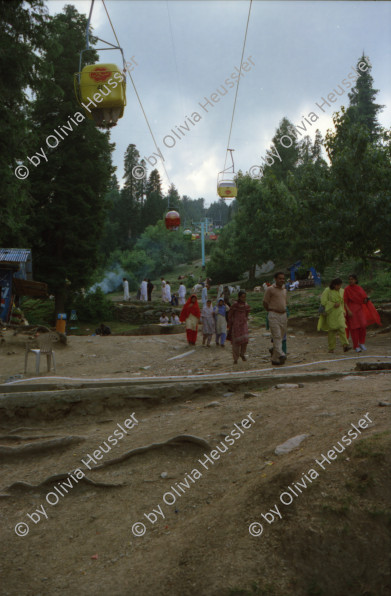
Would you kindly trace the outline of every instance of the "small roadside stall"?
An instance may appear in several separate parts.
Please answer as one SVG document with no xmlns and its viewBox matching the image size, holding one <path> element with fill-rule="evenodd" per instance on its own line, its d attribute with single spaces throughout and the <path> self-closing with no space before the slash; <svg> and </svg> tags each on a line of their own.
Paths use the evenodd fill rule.
<svg viewBox="0 0 391 596">
<path fill-rule="evenodd" d="M 0 248 L 0 320 L 4 323 L 9 322 L 13 306 L 18 306 L 19 297 L 23 296 L 27 296 L 44 298 L 48 297 L 48 289 L 47 284 L 40 282 L 33 281 L 32 262 L 31 249 L 9 248 Z"/>
</svg>

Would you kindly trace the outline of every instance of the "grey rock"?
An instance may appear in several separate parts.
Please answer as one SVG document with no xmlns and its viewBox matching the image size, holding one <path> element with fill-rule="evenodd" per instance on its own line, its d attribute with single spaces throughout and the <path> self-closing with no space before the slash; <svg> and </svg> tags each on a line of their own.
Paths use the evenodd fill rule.
<svg viewBox="0 0 391 596">
<path fill-rule="evenodd" d="M 311 435 L 306 434 L 302 434 L 291 438 L 282 444 L 277 446 L 275 450 L 275 454 L 278 455 L 286 454 L 290 452 L 301 444 L 302 440 L 303 441 Z"/>
<path fill-rule="evenodd" d="M 250 392 L 245 392 L 243 396 L 243 398 L 247 399 L 249 398 L 258 397 L 258 395 L 254 393 Z"/>
<path fill-rule="evenodd" d="M 194 348 L 193 350 L 192 350 L 185 352 L 182 354 L 169 358 L 168 361 L 173 360 L 180 359 L 185 357 L 195 352 Z"/>
<path fill-rule="evenodd" d="M 347 376 L 342 378 L 341 380 L 343 381 L 358 380 L 362 380 L 362 377 L 361 377 L 357 375 L 349 375 Z"/>
<path fill-rule="evenodd" d="M 381 401 L 377 404 L 382 407 L 391 406 L 391 403 L 389 402 Z"/>
<path fill-rule="evenodd" d="M 221 403 L 217 401 L 213 401 L 209 403 L 204 407 L 209 408 L 221 406 Z"/>
</svg>

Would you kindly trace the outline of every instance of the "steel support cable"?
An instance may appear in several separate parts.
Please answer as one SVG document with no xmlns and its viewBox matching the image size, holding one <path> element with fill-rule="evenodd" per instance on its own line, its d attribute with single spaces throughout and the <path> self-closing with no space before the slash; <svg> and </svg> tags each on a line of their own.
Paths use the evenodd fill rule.
<svg viewBox="0 0 391 596">
<path fill-rule="evenodd" d="M 252 0 L 250 0 L 250 4 L 249 9 L 247 21 L 243 46 L 242 51 L 240 63 L 240 67 L 239 76 L 237 84 L 235 96 L 232 116 L 231 121 L 229 134 L 223 171 L 225 171 L 228 152 L 229 149 L 232 130 L 234 117 L 235 113 L 237 99 L 240 81 L 241 71 L 246 43 L 248 29 L 251 11 L 252 5 Z M 231 156 L 232 158 L 232 153 Z"/>
<path fill-rule="evenodd" d="M 158 147 L 146 114 L 142 103 L 138 93 L 134 82 L 128 67 L 124 58 L 124 65 L 132 84 L 137 98 L 142 111 L 150 133 L 158 153 L 162 155 Z M 121 48 L 118 38 L 113 25 L 107 9 L 104 0 L 102 2 L 104 7 L 113 32 L 115 38 L 119 48 Z M 170 185 L 172 184 L 166 169 L 163 158 L 162 161 L 162 165 L 168 181 Z"/>
</svg>

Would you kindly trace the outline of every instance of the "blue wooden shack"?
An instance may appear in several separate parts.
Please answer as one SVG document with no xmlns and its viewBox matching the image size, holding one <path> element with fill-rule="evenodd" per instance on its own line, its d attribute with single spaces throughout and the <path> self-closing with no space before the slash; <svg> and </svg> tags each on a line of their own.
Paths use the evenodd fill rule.
<svg viewBox="0 0 391 596">
<path fill-rule="evenodd" d="M 11 313 L 11 309 L 14 303 L 16 297 L 21 296 L 47 297 L 47 284 L 33 281 L 32 260 L 31 249 L 9 248 L 0 248 L 0 319 L 4 322 L 8 321 Z"/>
</svg>

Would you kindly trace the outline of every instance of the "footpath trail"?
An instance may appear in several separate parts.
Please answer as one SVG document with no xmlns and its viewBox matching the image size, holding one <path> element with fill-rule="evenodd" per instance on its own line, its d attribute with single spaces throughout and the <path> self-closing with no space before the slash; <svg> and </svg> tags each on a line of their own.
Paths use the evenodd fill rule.
<svg viewBox="0 0 391 596">
<path fill-rule="evenodd" d="M 240 360 L 237 365 L 233 365 L 230 342 L 223 349 L 213 344 L 210 349 L 202 347 L 200 335 L 196 347 L 190 349 L 186 342 L 185 334 L 154 336 L 69 336 L 67 345 L 56 344 L 57 374 L 45 372 L 45 361 L 41 365 L 40 383 L 53 382 L 55 376 L 61 382 L 73 380 L 89 382 L 106 379 L 122 381 L 126 379 L 133 380 L 154 380 L 167 377 L 198 378 L 245 378 L 249 375 L 277 375 L 296 372 L 340 372 L 354 369 L 356 359 L 369 358 L 374 361 L 391 355 L 391 333 L 368 332 L 367 352 L 358 354 L 352 351 L 344 354 L 339 346 L 334 354 L 328 354 L 326 334 L 309 333 L 299 330 L 288 334 L 288 359 L 284 367 L 272 367 L 268 350 L 271 346 L 270 335 L 263 329 L 250 329 L 250 340 L 247 352 L 248 359 L 245 363 Z M 25 338 L 21 336 L 13 337 L 9 331 L 5 342 L 0 349 L 0 383 L 12 383 L 25 384 L 36 378 L 33 357 L 31 357 L 27 374 L 23 375 Z"/>
<path fill-rule="evenodd" d="M 391 498 L 390 456 L 391 374 L 386 370 L 358 372 L 356 362 L 391 362 L 391 334 L 369 332 L 366 355 L 327 353 L 327 336 L 294 331 L 289 334 L 287 366 L 272 368 L 268 351 L 270 340 L 263 329 L 252 329 L 248 361 L 233 365 L 230 347 L 189 350 L 184 335 L 135 337 L 69 337 L 68 346 L 56 345 L 57 374 L 43 373 L 36 378 L 32 360 L 28 375 L 23 376 L 24 344 L 18 337 L 2 346 L 0 397 L 0 547 L 3 551 L 1 593 L 8 596 L 136 594 L 142 596 L 241 596 L 252 593 L 273 595 L 346 594 L 360 596 L 365 592 L 385 596 L 390 588 L 389 563 L 390 540 L 387 528 Z M 275 448 L 300 435 L 301 443 L 290 452 L 277 455 Z M 336 445 L 341 452 L 323 467 L 316 463 Z M 250 535 L 249 529 L 262 525 L 262 535 Z M 351 430 L 350 443 L 337 443 Z"/>
</svg>

